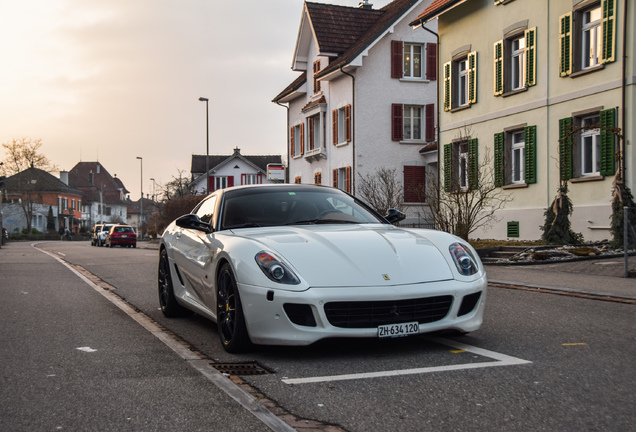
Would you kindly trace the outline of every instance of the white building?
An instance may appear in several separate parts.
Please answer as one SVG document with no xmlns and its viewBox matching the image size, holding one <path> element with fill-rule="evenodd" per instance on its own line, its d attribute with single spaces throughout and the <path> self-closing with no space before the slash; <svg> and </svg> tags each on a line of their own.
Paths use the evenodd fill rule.
<svg viewBox="0 0 636 432">
<path fill-rule="evenodd" d="M 206 192 L 206 178 L 208 179 L 210 192 L 228 187 L 243 185 L 275 183 L 276 181 L 268 179 L 268 166 L 282 166 L 282 160 L 280 155 L 242 155 L 238 146 L 231 155 L 209 155 L 207 165 L 208 175 L 206 176 L 206 155 L 192 155 L 191 169 L 192 180 L 190 186 L 195 192 L 201 194 Z"/>
<path fill-rule="evenodd" d="M 274 98 L 273 102 L 287 106 L 289 182 L 333 185 L 355 195 L 360 190 L 357 186 L 360 179 L 375 175 L 381 169 L 395 169 L 404 190 L 403 202 L 407 205 L 407 215 L 412 223 L 427 208 L 414 190 L 425 185 L 427 175 L 437 175 L 437 139 L 436 135 L 437 101 L 437 59 L 436 22 L 426 25 L 433 32 L 413 31 L 409 24 L 432 0 L 395 0 L 379 10 L 366 2 L 355 8 L 308 2 L 304 4 L 291 68 L 302 73 L 298 78 Z"/>
</svg>

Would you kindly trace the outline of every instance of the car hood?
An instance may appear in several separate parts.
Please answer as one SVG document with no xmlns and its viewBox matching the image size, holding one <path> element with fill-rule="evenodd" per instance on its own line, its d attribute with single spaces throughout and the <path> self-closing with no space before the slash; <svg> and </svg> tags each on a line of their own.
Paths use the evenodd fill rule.
<svg viewBox="0 0 636 432">
<path fill-rule="evenodd" d="M 270 250 L 286 261 L 311 287 L 359 286 L 382 286 L 421 283 L 453 279 L 453 275 L 446 260 L 435 245 L 422 233 L 397 228 L 389 225 L 369 224 L 365 225 L 314 225 L 252 230 L 245 237 L 261 243 L 264 250 Z M 241 234 L 237 229 L 236 234 Z"/>
</svg>

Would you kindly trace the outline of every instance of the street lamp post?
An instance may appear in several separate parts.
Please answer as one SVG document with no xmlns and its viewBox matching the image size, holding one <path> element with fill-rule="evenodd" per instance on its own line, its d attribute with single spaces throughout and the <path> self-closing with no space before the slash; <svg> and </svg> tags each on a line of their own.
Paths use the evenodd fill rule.
<svg viewBox="0 0 636 432">
<path fill-rule="evenodd" d="M 141 157 L 135 157 L 140 160 L 140 169 L 141 189 L 140 210 L 140 220 L 139 224 L 140 234 L 140 239 L 143 240 L 143 158 Z"/>
<path fill-rule="evenodd" d="M 206 193 L 208 196 L 210 192 L 209 187 L 209 120 L 208 105 L 209 99 L 200 96 L 199 101 L 204 101 L 206 104 L 206 165 L 205 179 L 206 183 Z"/>
<path fill-rule="evenodd" d="M 154 178 L 150 178 L 150 179 L 153 183 L 153 192 L 152 199 L 154 203 L 156 200 L 155 196 L 156 197 L 155 193 L 156 183 Z"/>
</svg>

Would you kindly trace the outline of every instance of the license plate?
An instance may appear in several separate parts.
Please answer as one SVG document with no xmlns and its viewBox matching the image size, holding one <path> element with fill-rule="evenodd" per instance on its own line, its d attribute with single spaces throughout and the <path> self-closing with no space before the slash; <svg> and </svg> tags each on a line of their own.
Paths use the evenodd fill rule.
<svg viewBox="0 0 636 432">
<path fill-rule="evenodd" d="M 419 334 L 419 322 L 409 322 L 411 323 L 392 324 L 386 325 L 382 325 L 378 327 L 378 337 L 383 338 L 391 338 L 402 337 L 412 335 Z"/>
<path fill-rule="evenodd" d="M 124 238 L 127 238 L 127 235 L 123 235 L 120 237 Z"/>
</svg>

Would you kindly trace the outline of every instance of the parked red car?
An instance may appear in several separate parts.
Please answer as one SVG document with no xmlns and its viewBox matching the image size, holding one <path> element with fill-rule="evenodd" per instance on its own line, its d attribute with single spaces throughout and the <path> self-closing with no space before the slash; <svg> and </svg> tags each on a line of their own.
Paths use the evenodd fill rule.
<svg viewBox="0 0 636 432">
<path fill-rule="evenodd" d="M 106 247 L 113 247 L 116 245 L 136 248 L 136 234 L 134 230 L 131 226 L 123 225 L 116 225 L 112 226 L 109 232 L 106 237 L 105 244 Z"/>
</svg>

